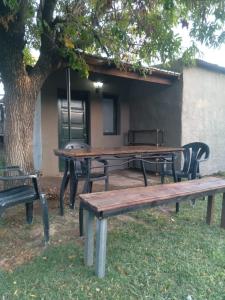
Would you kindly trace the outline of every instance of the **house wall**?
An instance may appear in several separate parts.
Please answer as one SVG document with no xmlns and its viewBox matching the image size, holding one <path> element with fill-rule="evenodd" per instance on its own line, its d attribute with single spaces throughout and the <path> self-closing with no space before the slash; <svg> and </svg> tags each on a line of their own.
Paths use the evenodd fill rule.
<svg viewBox="0 0 225 300">
<path fill-rule="evenodd" d="M 182 91 L 182 80 L 177 80 L 170 86 L 153 85 L 142 82 L 135 82 L 132 86 L 130 92 L 130 128 L 134 130 L 149 129 L 164 129 L 164 145 L 173 146 L 180 146 L 181 140 L 181 123 Z"/>
<path fill-rule="evenodd" d="M 183 98 L 182 121 L 182 144 L 184 144 L 195 141 L 199 141 L 207 143 L 210 148 L 210 159 L 201 165 L 201 174 L 211 174 L 220 171 L 225 171 L 225 161 L 224 157 L 225 141 L 225 123 L 224 119 L 225 115 L 225 74 L 224 74 L 198 67 L 193 67 L 184 69 L 183 74 L 183 79 L 184 83 L 183 88 Z"/>
<path fill-rule="evenodd" d="M 182 97 L 182 79 L 175 81 L 171 86 L 153 85 L 142 82 L 133 84 L 130 93 L 130 128 L 134 130 L 152 129 L 156 129 L 156 128 L 164 130 L 164 146 L 180 146 L 181 142 L 181 119 Z M 151 171 L 157 171 L 159 166 L 150 164 L 145 167 Z"/>
<path fill-rule="evenodd" d="M 104 83 L 103 88 L 103 92 L 119 96 L 119 108 L 120 130 L 118 135 L 103 135 L 103 124 L 101 100 L 101 94 L 97 94 L 93 86 L 93 82 L 89 81 L 90 80 L 80 78 L 77 73 L 71 71 L 71 90 L 80 90 L 89 92 L 90 110 L 90 144 L 95 147 L 99 147 L 103 146 L 107 147 L 114 146 L 120 146 L 124 144 L 124 138 L 129 128 L 129 110 L 128 99 L 129 81 L 121 79 L 105 76 L 96 76 L 92 74 L 92 79 L 100 80 Z M 66 89 L 66 77 L 65 72 L 57 72 L 48 78 L 42 89 L 42 136 L 42 171 L 45 176 L 56 176 L 60 174 L 58 168 L 58 158 L 54 155 L 53 150 L 58 148 L 58 109 L 57 88 Z"/>
</svg>

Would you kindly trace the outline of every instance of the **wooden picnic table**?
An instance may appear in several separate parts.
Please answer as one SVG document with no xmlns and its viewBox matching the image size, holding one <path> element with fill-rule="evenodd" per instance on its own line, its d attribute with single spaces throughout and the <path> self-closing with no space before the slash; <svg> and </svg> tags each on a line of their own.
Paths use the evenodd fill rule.
<svg viewBox="0 0 225 300">
<path fill-rule="evenodd" d="M 183 150 L 183 148 L 179 147 L 173 147 L 155 146 L 140 145 L 136 146 L 130 146 L 112 147 L 108 148 L 104 147 L 91 147 L 88 149 L 60 149 L 54 150 L 55 155 L 66 158 L 71 158 L 75 159 L 82 158 L 90 158 L 97 157 L 112 156 L 116 156 L 121 155 L 119 156 L 136 155 L 149 155 L 170 154 L 168 155 L 174 154 Z"/>
<path fill-rule="evenodd" d="M 67 167 L 65 167 L 64 173 L 60 190 L 60 203 L 63 203 L 63 199 L 65 191 L 65 183 L 68 177 L 69 177 L 71 181 L 70 186 L 70 203 L 75 202 L 73 201 L 75 194 L 72 187 L 77 179 L 73 176 L 74 170 L 74 162 L 78 159 L 84 159 L 86 162 L 88 170 L 91 168 L 91 163 L 90 163 L 93 158 L 98 158 L 109 159 L 112 157 L 118 159 L 127 159 L 127 162 L 135 160 L 139 160 L 141 163 L 145 186 L 147 186 L 147 178 L 145 169 L 143 161 L 147 161 L 149 159 L 159 159 L 161 158 L 166 159 L 171 162 L 174 179 L 176 181 L 174 162 L 176 154 L 182 151 L 184 149 L 180 147 L 149 146 L 145 145 L 140 145 L 136 146 L 106 147 L 91 147 L 87 149 L 55 149 L 54 151 L 55 155 L 60 157 L 67 161 Z"/>
</svg>

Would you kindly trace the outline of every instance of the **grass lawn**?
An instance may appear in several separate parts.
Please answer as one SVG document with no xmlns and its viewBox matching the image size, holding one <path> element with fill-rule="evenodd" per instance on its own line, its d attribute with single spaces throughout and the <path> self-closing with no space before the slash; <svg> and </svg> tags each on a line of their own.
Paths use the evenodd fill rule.
<svg viewBox="0 0 225 300">
<path fill-rule="evenodd" d="M 0 299 L 120 299 L 187 300 L 225 300 L 225 230 L 219 228 L 221 204 L 221 197 L 218 195 L 216 212 L 215 225 L 209 226 L 205 224 L 206 206 L 206 201 L 197 201 L 194 209 L 187 203 L 181 205 L 181 211 L 177 215 L 173 213 L 174 207 L 161 210 L 154 209 L 131 213 L 127 216 L 110 219 L 107 249 L 107 276 L 103 279 L 97 279 L 94 275 L 93 269 L 83 266 L 83 244 L 76 242 L 68 242 L 62 245 L 50 245 L 40 256 L 10 272 L 0 271 Z"/>
</svg>

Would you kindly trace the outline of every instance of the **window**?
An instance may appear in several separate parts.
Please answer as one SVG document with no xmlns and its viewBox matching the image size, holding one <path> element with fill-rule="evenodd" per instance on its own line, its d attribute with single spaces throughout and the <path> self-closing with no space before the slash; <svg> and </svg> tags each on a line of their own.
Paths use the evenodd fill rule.
<svg viewBox="0 0 225 300">
<path fill-rule="evenodd" d="M 117 135 L 118 133 L 118 105 L 117 98 L 113 96 L 111 96 L 103 95 L 102 103 L 103 109 L 103 134 L 106 135 Z"/>
</svg>

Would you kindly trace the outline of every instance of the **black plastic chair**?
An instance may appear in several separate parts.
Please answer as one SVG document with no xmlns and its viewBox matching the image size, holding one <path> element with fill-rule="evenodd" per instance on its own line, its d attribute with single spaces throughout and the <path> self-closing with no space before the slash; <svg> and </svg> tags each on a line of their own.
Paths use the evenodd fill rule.
<svg viewBox="0 0 225 300">
<path fill-rule="evenodd" d="M 108 190 L 109 181 L 108 172 L 108 161 L 100 158 L 86 159 L 82 159 L 75 159 L 77 160 L 71 159 L 72 160 L 65 159 L 65 168 L 60 193 L 60 214 L 63 215 L 64 213 L 64 194 L 70 179 L 70 208 L 74 209 L 75 205 L 75 201 L 77 192 L 78 183 L 81 178 L 85 180 L 83 191 L 83 193 L 88 193 L 92 192 L 93 182 L 101 180 L 105 180 L 105 190 Z M 82 142 L 70 142 L 65 145 L 65 149 L 88 149 L 91 147 L 87 144 Z M 91 172 L 92 169 L 91 164 L 93 161 L 97 161 L 103 165 L 103 172 Z M 72 172 L 72 174 L 69 173 Z"/>
<path fill-rule="evenodd" d="M 0 217 L 4 211 L 8 208 L 20 204 L 25 203 L 26 211 L 26 219 L 28 224 L 31 224 L 33 220 L 33 202 L 36 200 L 40 200 L 41 205 L 42 209 L 42 215 L 44 230 L 44 240 L 46 244 L 49 240 L 49 230 L 48 211 L 48 207 L 46 199 L 44 194 L 40 193 L 38 186 L 37 179 L 37 174 L 25 174 L 19 167 L 15 166 L 9 166 L 11 167 L 0 168 L 0 172 L 3 173 L 3 176 L 0 176 L 0 181 L 9 182 L 11 186 L 15 181 L 17 185 L 0 191 Z M 32 182 L 32 184 L 28 184 L 28 181 Z M 18 186 L 17 183 L 21 183 Z"/>
<path fill-rule="evenodd" d="M 181 147 L 184 148 L 183 153 L 183 165 L 181 169 L 182 170 L 175 170 L 176 175 L 176 179 L 179 183 L 184 177 L 184 179 L 193 180 L 191 179 L 201 178 L 200 169 L 200 163 L 207 160 L 209 157 L 210 151 L 208 145 L 204 143 L 198 142 L 192 142 Z M 172 176 L 172 171 L 170 170 L 166 170 L 164 164 L 161 173 L 161 182 L 164 183 L 164 180 L 165 176 Z M 176 210 L 178 213 L 179 209 L 179 203 L 177 203 L 176 206 Z"/>
</svg>

